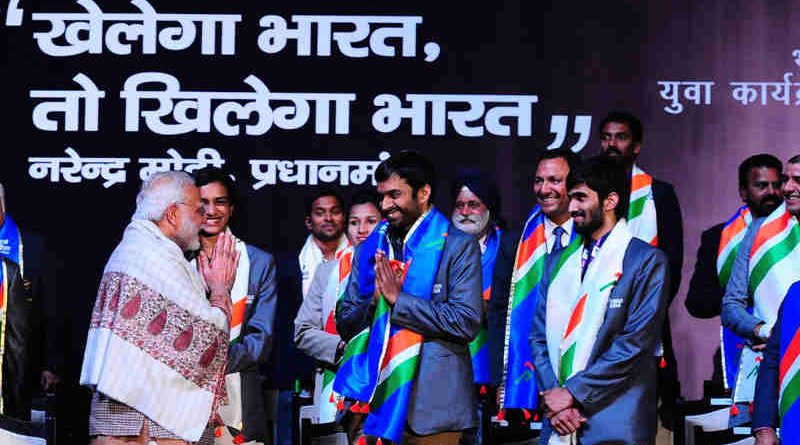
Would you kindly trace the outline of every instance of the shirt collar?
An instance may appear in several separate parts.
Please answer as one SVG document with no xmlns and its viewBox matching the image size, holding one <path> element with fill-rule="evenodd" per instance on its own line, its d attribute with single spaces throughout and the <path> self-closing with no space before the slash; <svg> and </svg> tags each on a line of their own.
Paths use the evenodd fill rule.
<svg viewBox="0 0 800 445">
<path fill-rule="evenodd" d="M 545 234 L 545 240 L 548 252 L 552 251 L 552 246 L 554 242 L 554 235 L 553 230 L 560 225 L 558 225 L 547 217 L 544 218 Z M 565 243 L 569 243 L 572 234 L 573 226 L 573 222 L 572 218 L 570 218 L 559 226 L 565 230 L 564 234 L 565 238 L 562 242 Z"/>
</svg>

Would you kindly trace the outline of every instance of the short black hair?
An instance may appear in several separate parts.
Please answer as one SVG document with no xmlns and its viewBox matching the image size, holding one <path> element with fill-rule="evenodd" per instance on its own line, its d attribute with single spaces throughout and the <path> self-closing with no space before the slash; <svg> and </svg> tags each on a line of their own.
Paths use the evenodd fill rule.
<svg viewBox="0 0 800 445">
<path fill-rule="evenodd" d="M 332 197 L 336 199 L 340 207 L 344 210 L 344 201 L 341 195 L 337 190 L 332 187 L 328 186 L 323 186 L 315 189 L 313 193 L 307 197 L 306 202 L 306 211 L 305 216 L 310 217 L 313 209 L 314 202 L 319 199 L 323 197 Z"/>
<path fill-rule="evenodd" d="M 776 169 L 780 177 L 783 171 L 781 161 L 776 157 L 770 154 L 764 153 L 749 156 L 739 165 L 738 172 L 738 176 L 739 188 L 746 188 L 748 183 L 748 177 L 751 169 L 764 167 Z M 788 162 L 792 163 L 791 158 Z"/>
<path fill-rule="evenodd" d="M 616 111 L 612 111 L 601 120 L 597 128 L 598 133 L 602 134 L 603 128 L 610 122 L 626 124 L 630 130 L 633 142 L 637 143 L 641 143 L 643 139 L 643 128 L 640 120 L 630 112 L 626 111 L 614 110 Z"/>
<path fill-rule="evenodd" d="M 374 205 L 376 209 L 380 212 L 380 202 L 381 196 L 373 189 L 358 189 L 353 195 L 348 206 L 347 211 L 348 219 L 352 208 L 357 205 L 368 204 Z"/>
<path fill-rule="evenodd" d="M 416 198 L 416 192 L 426 184 L 430 185 L 431 191 L 430 201 L 433 201 L 435 186 L 435 170 L 432 162 L 416 150 L 404 150 L 379 163 L 374 175 L 377 182 L 383 182 L 389 179 L 391 175 L 396 174 L 408 183 Z"/>
<path fill-rule="evenodd" d="M 552 159 L 564 159 L 568 165 L 569 171 L 571 172 L 577 168 L 581 161 L 579 156 L 571 150 L 566 148 L 557 148 L 559 149 L 546 150 L 541 153 L 536 162 L 538 166 L 542 161 Z"/>
<path fill-rule="evenodd" d="M 614 191 L 620 198 L 615 210 L 616 219 L 626 218 L 628 209 L 630 196 L 630 178 L 624 166 L 618 159 L 601 156 L 593 157 L 582 163 L 569 173 L 567 183 L 569 191 L 579 184 L 584 184 L 590 189 L 596 192 L 601 203 Z"/>
<path fill-rule="evenodd" d="M 198 188 L 211 183 L 220 183 L 226 190 L 227 195 L 231 205 L 239 206 L 238 192 L 236 183 L 229 173 L 217 167 L 209 166 L 198 170 L 193 171 L 191 174 Z"/>
<path fill-rule="evenodd" d="M 796 164 L 800 163 L 800 153 L 799 155 L 795 155 L 788 159 L 787 163 L 790 164 Z"/>
</svg>

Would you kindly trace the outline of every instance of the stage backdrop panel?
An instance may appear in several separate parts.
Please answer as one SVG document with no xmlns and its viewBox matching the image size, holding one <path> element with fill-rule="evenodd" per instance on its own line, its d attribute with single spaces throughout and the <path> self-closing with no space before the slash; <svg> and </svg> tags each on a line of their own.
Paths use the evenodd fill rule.
<svg viewBox="0 0 800 445">
<path fill-rule="evenodd" d="M 0 178 L 6 187 L 8 212 L 24 227 L 41 232 L 59 261 L 58 303 L 65 353 L 73 375 L 80 363 L 89 314 L 102 267 L 132 213 L 135 193 L 142 179 L 159 170 L 219 165 L 236 175 L 243 200 L 236 229 L 246 240 L 278 253 L 297 251 L 303 240 L 304 197 L 321 184 L 341 187 L 347 196 L 358 187 L 371 187 L 375 165 L 394 152 L 413 147 L 434 159 L 439 177 L 436 203 L 449 211 L 449 183 L 460 168 L 473 167 L 493 176 L 503 193 L 504 217 L 517 226 L 533 204 L 530 181 L 536 157 L 542 150 L 566 146 L 586 156 L 598 153 L 597 123 L 609 109 L 625 108 L 640 116 L 646 131 L 639 165 L 656 177 L 674 184 L 684 212 L 685 254 L 683 290 L 688 283 L 701 230 L 726 219 L 739 204 L 735 167 L 749 154 L 768 151 L 783 159 L 800 152 L 798 118 L 800 54 L 799 10 L 789 2 L 724 1 L 571 3 L 514 1 L 452 4 L 445 2 L 214 1 L 176 2 L 137 0 L 130 2 L 4 0 L 1 31 L 6 51 L 2 67 L 3 145 Z M 670 308 L 684 396 L 700 397 L 702 379 L 709 378 L 719 320 L 692 320 L 683 308 L 683 291 Z"/>
</svg>

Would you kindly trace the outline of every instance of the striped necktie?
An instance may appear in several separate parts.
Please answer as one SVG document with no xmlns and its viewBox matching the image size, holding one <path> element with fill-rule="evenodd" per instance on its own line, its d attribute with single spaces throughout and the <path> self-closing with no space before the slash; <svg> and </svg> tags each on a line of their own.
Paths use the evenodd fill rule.
<svg viewBox="0 0 800 445">
<path fill-rule="evenodd" d="M 560 252 L 564 249 L 562 242 L 562 236 L 567 232 L 560 226 L 558 226 L 553 229 L 554 241 L 552 249 L 550 254 L 556 254 Z"/>
</svg>

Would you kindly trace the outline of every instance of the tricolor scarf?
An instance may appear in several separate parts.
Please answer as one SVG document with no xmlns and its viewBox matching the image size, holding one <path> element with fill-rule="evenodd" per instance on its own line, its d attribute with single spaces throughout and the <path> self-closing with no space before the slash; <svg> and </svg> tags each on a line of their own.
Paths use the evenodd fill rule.
<svg viewBox="0 0 800 445">
<path fill-rule="evenodd" d="M 780 332 L 775 335 L 780 335 L 779 388 L 779 409 L 782 443 L 789 444 L 797 444 L 800 439 L 800 408 L 797 403 L 800 396 L 800 339 L 800 286 L 796 282 L 789 290 L 784 300 L 781 315 Z"/>
<path fill-rule="evenodd" d="M 553 270 L 547 292 L 546 324 L 548 352 L 553 369 L 562 385 L 570 378 L 586 368 L 609 305 L 609 296 L 623 272 L 623 260 L 629 244 L 633 237 L 624 219 L 620 220 L 614 227 L 597 255 L 588 266 L 583 279 L 581 281 L 583 238 L 578 235 L 562 252 Z M 565 444 L 576 443 L 573 436 L 560 436 L 554 433 L 550 440 L 549 444 Z"/>
<path fill-rule="evenodd" d="M 655 202 L 652 189 L 653 178 L 638 167 L 634 165 L 632 170 L 630 202 L 628 212 L 628 227 L 633 236 L 642 240 L 653 246 L 658 247 L 657 219 Z"/>
<path fill-rule="evenodd" d="M 752 216 L 747 205 L 742 205 L 736 212 L 725 224 L 721 233 L 717 259 L 716 263 L 719 283 L 723 289 L 727 286 L 735 260 L 738 254 L 741 242 L 745 235 L 746 231 L 752 220 Z M 737 379 L 739 361 L 744 341 L 730 330 L 722 326 L 720 329 L 723 378 L 723 382 L 727 389 L 733 388 Z"/>
<path fill-rule="evenodd" d="M 233 308 L 230 326 L 229 345 L 233 345 L 241 341 L 247 304 L 252 301 L 252 296 L 247 296 L 249 284 L 250 263 L 246 245 L 242 240 L 234 237 L 236 250 L 239 254 L 239 260 L 233 286 L 230 293 Z M 242 385 L 240 373 L 230 373 L 225 375 L 228 403 L 220 407 L 218 412 L 224 424 L 241 431 L 243 427 Z M 232 234 L 228 228 L 227 233 Z"/>
<path fill-rule="evenodd" d="M 322 303 L 322 314 L 328 314 L 324 321 L 324 332 L 338 336 L 335 323 L 335 312 L 336 304 L 343 297 L 352 267 L 353 246 L 349 245 L 346 249 L 337 254 L 338 265 L 331 275 Z M 343 407 L 343 397 L 336 393 L 333 389 L 336 372 L 326 367 L 317 379 L 316 386 L 321 389 L 317 400 L 318 412 L 318 423 L 322 424 L 334 422 L 337 410 Z"/>
<path fill-rule="evenodd" d="M 0 259 L 0 273 L 3 273 L 0 277 L 0 388 L 2 388 L 3 378 L 3 361 L 5 346 L 7 312 L 9 293 L 9 282 L 11 277 L 9 277 L 6 263 Z M 3 396 L 0 394 L 0 415 L 5 413 Z"/>
<path fill-rule="evenodd" d="M 780 306 L 791 285 L 800 279 L 800 226 L 795 218 L 788 212 L 784 203 L 767 216 L 757 232 L 750 252 L 748 289 L 753 299 L 753 315 L 758 319 L 763 320 L 769 329 L 775 324 Z M 753 400 L 755 383 L 762 354 L 747 348 L 742 352 L 734 395 L 734 402 L 748 402 Z M 744 357 L 748 352 L 748 358 Z"/>
<path fill-rule="evenodd" d="M 185 440 L 197 442 L 225 396 L 225 366 L 227 358 L 229 335 L 228 323 L 223 312 L 208 303 L 204 281 L 175 243 L 166 237 L 156 225 L 149 221 L 134 220 L 126 227 L 122 240 L 112 254 L 105 268 L 91 319 L 81 374 L 80 383 L 128 406 Z"/>
<path fill-rule="evenodd" d="M 0 256 L 7 258 L 19 265 L 20 269 L 20 275 L 24 276 L 23 259 L 23 244 L 20 230 L 9 214 L 5 214 L 4 222 L 0 230 Z"/>
<path fill-rule="evenodd" d="M 350 341 L 361 347 L 365 341 L 367 350 L 350 351 L 345 353 L 334 384 L 334 389 L 344 396 L 360 401 L 369 401 L 369 413 L 364 426 L 364 434 L 390 440 L 396 443 L 401 441 L 408 413 L 411 392 L 416 375 L 423 338 L 418 333 L 390 324 L 391 308 L 383 298 L 379 298 L 367 339 L 356 337 Z M 420 217 L 406 236 L 404 244 L 404 277 L 402 291 L 417 298 L 430 299 L 433 286 L 446 240 L 449 222 L 437 209 L 431 209 L 428 213 Z M 359 296 L 371 299 L 375 288 L 375 254 L 379 249 L 391 254 L 390 244 L 387 235 L 388 222 L 382 221 L 359 248 L 358 275 Z"/>
<path fill-rule="evenodd" d="M 486 324 L 482 323 L 481 329 L 476 337 L 469 345 L 472 362 L 474 379 L 474 383 L 480 385 L 487 384 L 491 381 L 489 355 L 487 340 L 488 336 Z M 488 231 L 486 237 L 486 247 L 481 259 L 483 291 L 482 293 L 484 301 L 488 301 L 491 296 L 493 273 L 502 235 L 502 231 L 497 225 L 493 225 Z"/>
<path fill-rule="evenodd" d="M 504 354 L 503 381 L 504 390 L 501 394 L 500 407 L 509 408 L 536 409 L 538 392 L 533 372 L 532 355 L 529 340 L 532 320 L 535 312 L 537 290 L 544 271 L 544 263 L 546 252 L 545 216 L 537 204 L 531 211 L 524 227 L 516 254 L 512 279 L 506 325 Z"/>
</svg>

